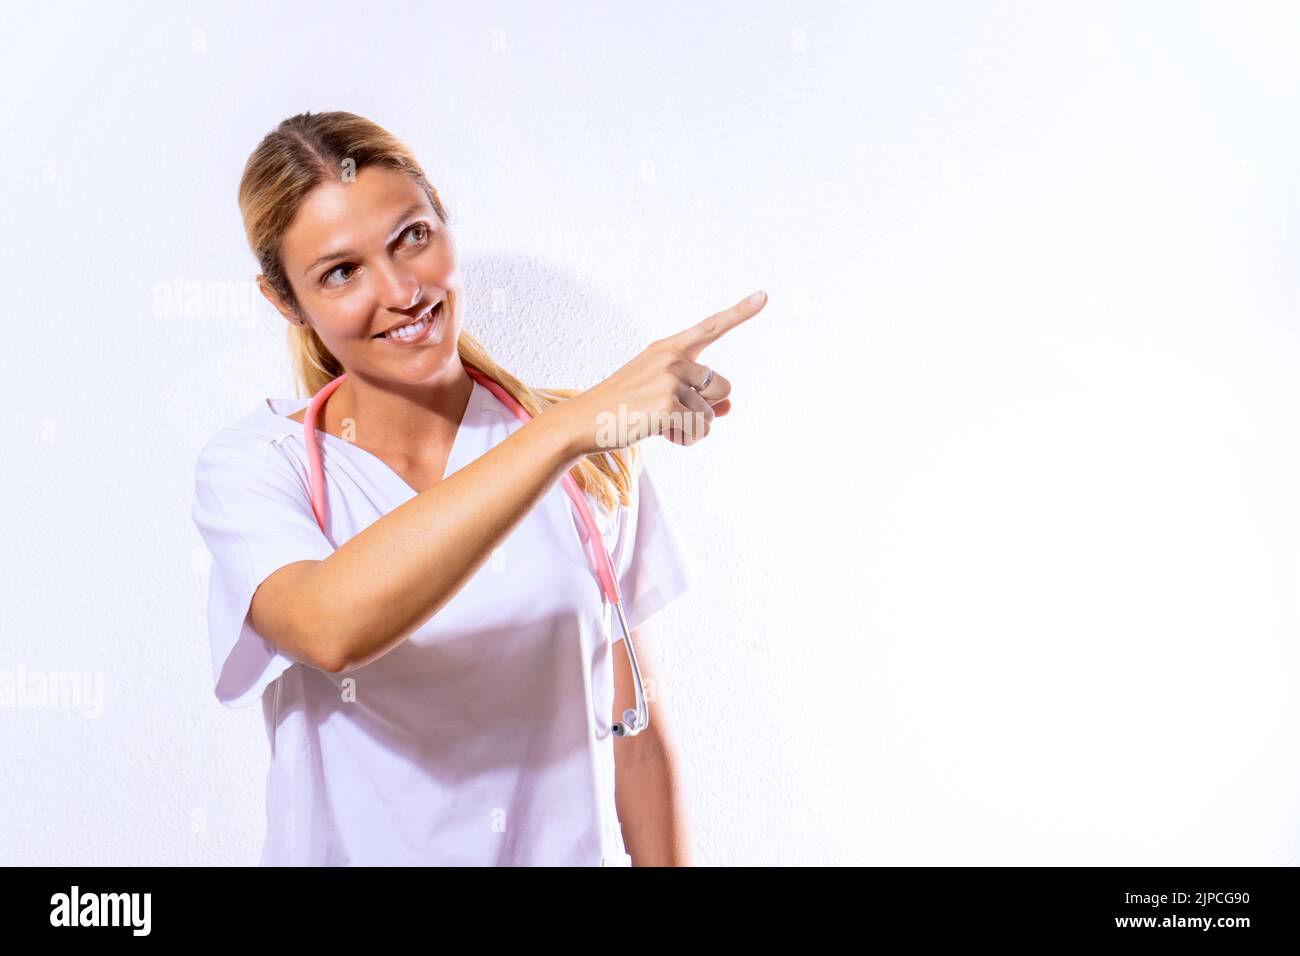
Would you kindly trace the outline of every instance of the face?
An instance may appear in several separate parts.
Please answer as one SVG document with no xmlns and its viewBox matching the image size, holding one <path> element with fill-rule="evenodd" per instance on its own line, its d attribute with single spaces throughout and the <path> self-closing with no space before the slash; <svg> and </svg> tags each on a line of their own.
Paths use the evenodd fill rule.
<svg viewBox="0 0 1300 956">
<path fill-rule="evenodd" d="M 304 200 L 282 240 L 282 261 L 300 308 L 297 314 L 286 308 L 264 284 L 261 290 L 289 321 L 311 327 L 346 370 L 371 378 L 419 386 L 436 380 L 455 361 L 460 319 L 456 306 L 461 291 L 456 270 L 453 240 L 422 189 L 406 174 L 383 168 L 365 167 L 349 182 L 328 182 L 317 187 Z"/>
</svg>

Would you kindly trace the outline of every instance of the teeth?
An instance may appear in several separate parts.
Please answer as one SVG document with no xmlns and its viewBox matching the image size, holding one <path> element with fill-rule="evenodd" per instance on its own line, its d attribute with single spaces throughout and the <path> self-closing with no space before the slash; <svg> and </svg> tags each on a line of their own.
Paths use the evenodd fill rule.
<svg viewBox="0 0 1300 956">
<path fill-rule="evenodd" d="M 416 322 L 392 331 L 388 335 L 399 338 L 409 338 L 423 329 L 427 323 L 426 319 L 422 318 Z"/>
<path fill-rule="evenodd" d="M 407 325 L 383 334 L 381 337 L 408 339 L 423 332 L 431 320 L 432 312 L 437 308 L 436 304 L 430 311 L 425 313 L 421 318 Z"/>
</svg>

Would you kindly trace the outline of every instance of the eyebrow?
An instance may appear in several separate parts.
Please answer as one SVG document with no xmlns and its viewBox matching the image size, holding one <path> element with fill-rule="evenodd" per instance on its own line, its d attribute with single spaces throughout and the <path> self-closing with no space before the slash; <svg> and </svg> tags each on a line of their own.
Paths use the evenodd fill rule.
<svg viewBox="0 0 1300 956">
<path fill-rule="evenodd" d="M 306 276 L 322 264 L 338 259 L 359 257 L 360 253 L 350 249 L 336 251 L 320 257 L 304 270 L 303 276 Z M 397 224 L 392 231 L 396 232 L 403 222 L 416 213 L 422 211 L 423 203 L 417 202 L 401 213 L 397 220 Z"/>
</svg>

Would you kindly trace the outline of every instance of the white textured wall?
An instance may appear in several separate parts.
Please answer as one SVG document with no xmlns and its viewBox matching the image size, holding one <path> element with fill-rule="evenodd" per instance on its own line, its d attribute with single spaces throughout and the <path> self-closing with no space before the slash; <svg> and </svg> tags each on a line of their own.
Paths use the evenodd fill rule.
<svg viewBox="0 0 1300 956">
<path fill-rule="evenodd" d="M 78 671 L 103 677 L 103 709 L 0 707 L 0 864 L 255 863 L 262 835 L 267 751 L 259 708 L 228 712 L 212 699 L 204 619 L 206 554 L 189 518 L 193 460 L 204 439 L 267 395 L 292 394 L 278 315 L 167 312 L 154 295 L 159 283 L 235 284 L 253 277 L 234 198 L 242 163 L 261 135 L 292 112 L 348 108 L 385 124 L 414 147 L 450 208 L 471 295 L 470 326 L 507 365 L 537 384 L 591 385 L 657 337 L 765 287 L 768 309 L 704 355 L 736 384 L 736 409 L 701 446 L 646 446 L 708 578 L 665 612 L 659 629 L 701 863 L 1297 864 L 1300 413 L 1296 198 L 1300 177 L 1300 13 L 1288 4 L 643 4 L 242 4 L 24 5 L 0 34 L 3 307 L 0 400 L 7 426 L 0 464 L 0 677 Z"/>
</svg>

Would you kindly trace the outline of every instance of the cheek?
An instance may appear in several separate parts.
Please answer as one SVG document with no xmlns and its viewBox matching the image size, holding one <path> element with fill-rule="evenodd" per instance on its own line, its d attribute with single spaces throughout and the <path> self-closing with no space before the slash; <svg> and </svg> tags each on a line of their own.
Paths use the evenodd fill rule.
<svg viewBox="0 0 1300 956">
<path fill-rule="evenodd" d="M 431 331 L 427 344 L 437 346 L 449 341 L 454 342 L 458 340 L 459 332 L 459 319 L 457 315 L 458 306 L 453 303 L 453 298 L 449 297 L 442 310 L 439 320 Z M 449 310 L 448 305 L 452 305 Z"/>
<path fill-rule="evenodd" d="M 453 308 L 447 317 L 445 334 L 454 341 L 458 340 L 463 321 L 464 298 L 458 291 L 452 293 L 449 300 Z"/>
<path fill-rule="evenodd" d="M 369 340 L 373 323 L 373 311 L 363 306 L 361 297 L 350 297 L 353 301 L 338 299 L 320 304 L 318 312 L 318 327 L 334 341 L 343 344 L 355 340 Z"/>
</svg>

